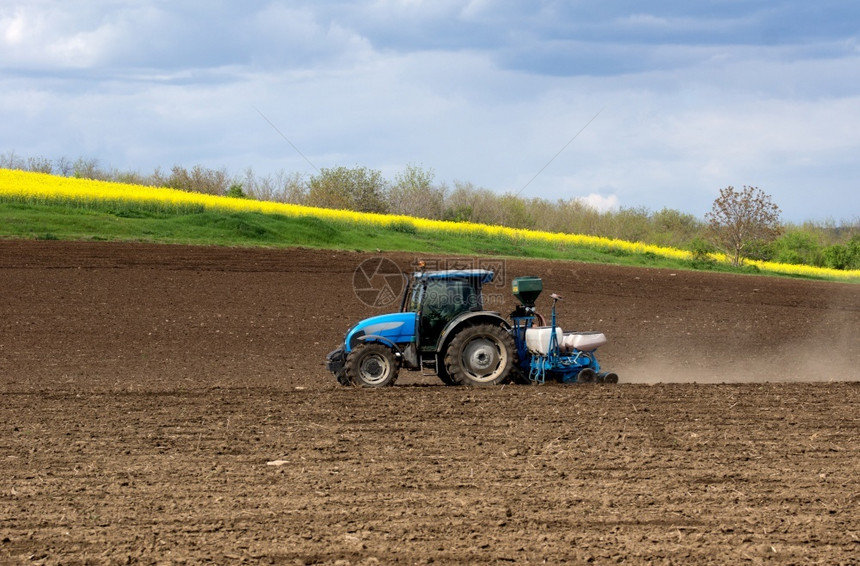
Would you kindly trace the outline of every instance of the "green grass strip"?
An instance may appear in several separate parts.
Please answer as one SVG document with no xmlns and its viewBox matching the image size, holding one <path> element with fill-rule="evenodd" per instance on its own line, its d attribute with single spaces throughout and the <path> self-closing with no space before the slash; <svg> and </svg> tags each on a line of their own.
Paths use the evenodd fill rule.
<svg viewBox="0 0 860 566">
<path fill-rule="evenodd" d="M 733 272 L 765 272 L 802 277 L 860 281 L 860 271 L 844 271 L 800 265 L 751 262 L 740 268 L 729 266 L 721 255 L 706 261 L 696 261 L 689 251 L 585 235 L 552 233 L 467 223 L 446 222 L 409 217 L 315 208 L 288 204 L 215 196 L 174 190 L 70 178 L 0 169 L 0 237 L 93 240 L 114 240 L 238 246 L 290 246 L 367 251 L 392 250 L 429 253 L 565 259 L 588 262 L 687 269 L 704 269 Z"/>
</svg>

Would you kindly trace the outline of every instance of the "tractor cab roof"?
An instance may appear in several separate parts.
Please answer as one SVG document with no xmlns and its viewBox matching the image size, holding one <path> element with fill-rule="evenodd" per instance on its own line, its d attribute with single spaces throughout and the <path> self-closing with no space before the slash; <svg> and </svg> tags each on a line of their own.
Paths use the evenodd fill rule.
<svg viewBox="0 0 860 566">
<path fill-rule="evenodd" d="M 492 282 L 495 272 L 483 269 L 465 269 L 463 270 L 445 270 L 421 272 L 414 273 L 413 276 L 416 281 L 435 279 L 478 279 L 482 284 Z"/>
</svg>

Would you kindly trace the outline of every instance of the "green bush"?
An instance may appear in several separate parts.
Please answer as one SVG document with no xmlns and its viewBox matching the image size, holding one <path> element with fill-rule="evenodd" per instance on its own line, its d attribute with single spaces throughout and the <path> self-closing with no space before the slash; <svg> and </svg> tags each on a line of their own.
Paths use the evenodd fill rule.
<svg viewBox="0 0 860 566">
<path fill-rule="evenodd" d="M 225 196 L 233 198 L 238 198 L 242 199 L 247 198 L 246 194 L 243 190 L 242 184 L 234 183 L 236 184 L 231 185 L 225 194 Z"/>
<path fill-rule="evenodd" d="M 364 212 L 384 213 L 388 212 L 388 204 L 386 200 L 388 185 L 380 171 L 361 167 L 348 168 L 344 167 L 322 168 L 318 175 L 311 177 L 308 184 L 307 204 L 325 208 L 343 209 Z"/>
<path fill-rule="evenodd" d="M 770 259 L 779 263 L 814 265 L 819 266 L 823 264 L 821 247 L 815 237 L 806 231 L 796 230 L 791 230 L 779 237 L 770 244 L 771 255 Z"/>
<path fill-rule="evenodd" d="M 844 270 L 860 269 L 860 235 L 856 235 L 846 244 L 835 244 L 824 249 L 823 254 L 823 263 L 827 267 Z"/>
<path fill-rule="evenodd" d="M 689 249 L 692 254 L 692 260 L 701 263 L 714 263 L 714 259 L 710 256 L 717 251 L 714 245 L 702 237 L 696 236 L 692 241 L 689 247 Z"/>
</svg>

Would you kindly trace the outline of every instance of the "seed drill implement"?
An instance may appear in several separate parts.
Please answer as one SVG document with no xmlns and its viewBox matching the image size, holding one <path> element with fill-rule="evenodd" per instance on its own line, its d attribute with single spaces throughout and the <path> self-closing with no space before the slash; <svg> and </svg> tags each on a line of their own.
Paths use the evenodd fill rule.
<svg viewBox="0 0 860 566">
<path fill-rule="evenodd" d="M 540 277 L 518 277 L 512 281 L 512 293 L 520 303 L 506 320 L 498 312 L 483 310 L 482 286 L 493 281 L 495 272 L 481 269 L 462 270 L 420 271 L 413 274 L 404 292 L 399 312 L 371 317 L 358 322 L 348 330 L 341 345 L 326 357 L 326 366 L 341 384 L 369 387 L 379 387 L 393 385 L 401 368 L 435 375 L 446 385 L 491 386 L 510 382 L 538 384 L 553 381 L 564 383 L 617 383 L 618 375 L 603 371 L 594 352 L 608 340 L 601 332 L 565 332 L 557 325 L 557 307 L 562 298 L 553 293 L 550 323 L 535 310 L 535 302 L 543 290 Z"/>
</svg>

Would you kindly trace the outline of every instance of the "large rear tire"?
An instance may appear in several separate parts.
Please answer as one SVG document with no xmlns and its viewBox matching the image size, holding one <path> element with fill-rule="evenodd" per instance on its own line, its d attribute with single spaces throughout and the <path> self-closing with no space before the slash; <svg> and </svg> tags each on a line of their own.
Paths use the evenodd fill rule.
<svg viewBox="0 0 860 566">
<path fill-rule="evenodd" d="M 451 378 L 443 359 L 436 363 L 440 366 L 437 369 L 437 375 L 444 385 L 449 386 L 453 386 L 458 384 Z"/>
<path fill-rule="evenodd" d="M 381 343 L 367 343 L 355 347 L 346 357 L 346 375 L 353 384 L 364 387 L 383 387 L 393 385 L 396 381 L 399 369 L 399 363 L 391 349 Z"/>
<path fill-rule="evenodd" d="M 465 327 L 454 338 L 450 343 L 445 354 L 445 365 L 451 379 L 459 385 L 482 386 L 498 385 L 507 382 L 516 363 L 516 353 L 514 341 L 509 332 L 500 327 L 488 324 Z"/>
</svg>

